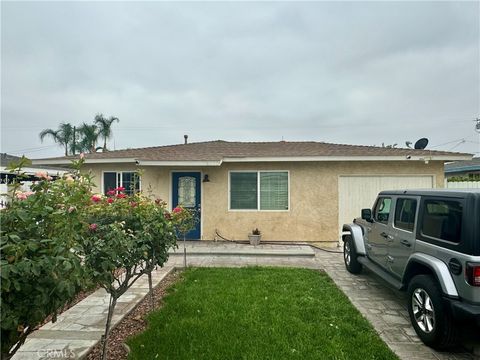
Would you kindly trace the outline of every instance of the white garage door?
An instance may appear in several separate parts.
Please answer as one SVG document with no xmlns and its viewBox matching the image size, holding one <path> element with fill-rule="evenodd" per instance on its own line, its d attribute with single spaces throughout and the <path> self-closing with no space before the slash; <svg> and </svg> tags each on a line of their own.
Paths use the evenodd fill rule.
<svg viewBox="0 0 480 360">
<path fill-rule="evenodd" d="M 434 180 L 433 176 L 339 176 L 339 221 L 340 231 L 343 223 L 351 223 L 353 219 L 360 216 L 362 208 L 371 208 L 379 192 L 385 190 L 410 189 L 422 189 L 434 187 Z"/>
</svg>

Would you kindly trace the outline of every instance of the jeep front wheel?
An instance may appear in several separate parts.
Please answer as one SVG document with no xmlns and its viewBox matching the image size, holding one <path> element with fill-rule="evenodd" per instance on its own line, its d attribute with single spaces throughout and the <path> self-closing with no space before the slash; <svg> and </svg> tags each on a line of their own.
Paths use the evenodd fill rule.
<svg viewBox="0 0 480 360">
<path fill-rule="evenodd" d="M 355 274 L 359 274 L 362 270 L 362 264 L 358 260 L 358 256 L 353 239 L 350 235 L 346 235 L 344 239 L 344 260 L 346 268 L 350 273 Z"/>
<path fill-rule="evenodd" d="M 449 309 L 444 306 L 442 294 L 437 281 L 432 275 L 416 275 L 411 281 L 408 287 L 408 309 L 411 322 L 418 336 L 427 345 L 438 350 L 449 348 L 457 344 L 458 340 L 458 331 L 453 320 Z"/>
</svg>

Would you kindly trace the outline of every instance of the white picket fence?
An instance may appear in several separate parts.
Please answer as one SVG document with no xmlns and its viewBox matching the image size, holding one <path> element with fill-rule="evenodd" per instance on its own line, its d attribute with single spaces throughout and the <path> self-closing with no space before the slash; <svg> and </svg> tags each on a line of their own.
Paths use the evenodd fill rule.
<svg viewBox="0 0 480 360">
<path fill-rule="evenodd" d="M 447 180 L 445 180 L 445 188 L 457 188 L 461 189 L 468 188 L 480 188 L 480 181 L 472 181 L 452 182 L 447 182 Z"/>
</svg>

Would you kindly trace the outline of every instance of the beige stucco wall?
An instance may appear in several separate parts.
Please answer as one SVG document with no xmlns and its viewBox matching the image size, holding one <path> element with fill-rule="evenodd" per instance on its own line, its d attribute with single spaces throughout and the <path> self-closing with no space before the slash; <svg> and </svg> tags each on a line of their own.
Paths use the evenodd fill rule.
<svg viewBox="0 0 480 360">
<path fill-rule="evenodd" d="M 325 242 L 337 243 L 338 239 L 338 176 L 344 175 L 435 175 L 436 187 L 444 187 L 443 162 L 432 161 L 428 164 L 419 161 L 415 162 L 400 161 L 396 162 L 365 161 L 363 162 L 302 162 L 280 163 L 225 163 L 220 167 L 196 168 L 171 168 L 149 167 L 143 168 L 142 183 L 142 190 L 165 200 L 171 206 L 171 171 L 200 171 L 209 175 L 210 182 L 202 184 L 202 239 L 214 239 L 216 230 L 226 238 L 237 240 L 246 240 L 248 232 L 257 227 L 262 231 L 262 240 Z M 286 211 L 267 212 L 263 211 L 228 211 L 228 174 L 229 170 L 288 170 L 290 175 L 290 209 Z M 110 164 L 108 165 L 91 165 L 87 168 L 92 171 L 100 193 L 102 171 L 125 171 L 138 169 L 135 165 Z"/>
</svg>

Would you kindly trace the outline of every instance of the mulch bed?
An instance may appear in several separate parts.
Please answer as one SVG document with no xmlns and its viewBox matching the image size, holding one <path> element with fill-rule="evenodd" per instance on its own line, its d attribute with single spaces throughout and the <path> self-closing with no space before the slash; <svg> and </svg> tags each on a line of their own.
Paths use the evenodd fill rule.
<svg viewBox="0 0 480 360">
<path fill-rule="evenodd" d="M 151 310 L 150 307 L 149 296 L 147 295 L 125 318 L 110 331 L 108 343 L 107 360 L 122 360 L 127 359 L 128 353 L 128 348 L 125 344 L 127 338 L 142 332 L 146 329 L 147 325 L 146 317 Z M 163 279 L 154 289 L 154 310 L 160 309 L 163 305 L 163 299 L 166 294 L 166 290 L 173 284 L 179 280 L 181 272 L 174 271 Z M 86 358 L 88 360 L 96 360 L 101 359 L 101 350 L 102 352 L 101 341 L 90 351 Z"/>
</svg>

